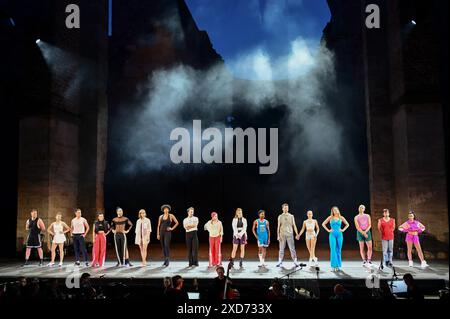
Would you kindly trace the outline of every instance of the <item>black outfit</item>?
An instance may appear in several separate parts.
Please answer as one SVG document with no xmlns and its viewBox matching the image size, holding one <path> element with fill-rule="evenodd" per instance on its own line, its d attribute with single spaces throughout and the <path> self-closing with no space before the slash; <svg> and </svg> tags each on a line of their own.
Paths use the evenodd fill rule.
<svg viewBox="0 0 450 319">
<path fill-rule="evenodd" d="M 167 298 L 172 302 L 176 303 L 180 303 L 185 302 L 189 300 L 188 294 L 183 290 L 172 288 L 168 288 L 164 293 Z"/>
<path fill-rule="evenodd" d="M 114 240 L 116 253 L 118 261 L 118 265 L 130 264 L 128 259 L 125 258 L 127 249 L 127 238 L 125 233 L 120 232 L 116 232 L 114 235 Z M 112 224 L 112 228 L 115 229 L 116 225 L 122 225 L 131 224 L 131 223 L 128 218 L 125 217 L 120 220 L 113 219 Z"/>
<path fill-rule="evenodd" d="M 210 295 L 209 297 L 213 299 L 223 299 L 223 296 L 225 287 L 226 279 L 229 278 L 225 276 L 221 279 L 218 277 L 214 278 L 211 288 Z M 227 287 L 231 289 L 235 288 L 234 284 L 228 283 Z"/>
<path fill-rule="evenodd" d="M 169 215 L 168 217 L 165 221 L 163 217 L 161 217 L 160 230 L 160 239 L 163 253 L 165 261 L 164 260 L 164 265 L 167 266 L 169 265 L 170 253 L 171 232 L 166 229 L 171 226 L 171 219 Z"/>
<path fill-rule="evenodd" d="M 27 248 L 41 248 L 42 246 L 41 236 L 41 232 L 39 228 L 38 227 L 38 222 L 39 218 L 34 219 L 34 220 L 30 218 L 27 222 L 28 224 L 28 236 L 26 244 Z"/>
<path fill-rule="evenodd" d="M 95 233 L 99 233 L 97 232 L 102 231 L 106 233 L 110 228 L 109 224 L 106 220 L 100 221 L 96 220 L 94 224 L 94 229 Z"/>
<path fill-rule="evenodd" d="M 73 234 L 73 243 L 74 247 L 75 255 L 76 262 L 79 262 L 80 258 L 80 249 L 86 263 L 88 262 L 88 255 L 86 247 L 84 233 L 82 234 Z"/>
<path fill-rule="evenodd" d="M 186 240 L 187 248 L 188 252 L 189 266 L 198 266 L 198 254 L 199 242 L 197 234 L 197 230 L 194 231 L 186 232 Z"/>
</svg>

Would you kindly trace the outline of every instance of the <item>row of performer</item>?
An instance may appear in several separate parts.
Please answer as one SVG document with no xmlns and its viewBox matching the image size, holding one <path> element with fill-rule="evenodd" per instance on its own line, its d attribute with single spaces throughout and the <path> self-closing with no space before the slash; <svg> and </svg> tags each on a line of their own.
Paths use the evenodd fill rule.
<svg viewBox="0 0 450 319">
<path fill-rule="evenodd" d="M 96 219 L 91 228 L 78 208 L 69 226 L 61 220 L 62 215 L 57 213 L 55 221 L 48 227 L 47 231 L 51 238 L 51 261 L 48 266 L 55 265 L 56 248 L 59 248 L 60 262 L 58 266 L 62 266 L 64 255 L 63 247 L 69 232 L 74 246 L 76 265 L 80 265 L 80 256 L 84 258 L 85 266 L 100 267 L 104 265 L 106 254 L 106 237 L 111 231 L 113 234 L 118 266 L 131 266 L 127 245 L 127 235 L 135 225 L 124 215 L 122 209 L 118 207 L 116 211 L 117 216 L 110 223 L 106 221 L 102 212 L 97 213 Z M 299 231 L 293 214 L 289 213 L 289 205 L 285 202 L 281 207 L 282 211 L 277 218 L 277 230 L 276 237 L 279 244 L 279 253 L 277 267 L 282 267 L 285 249 L 287 244 L 294 264 L 299 266 L 294 242 L 304 234 L 309 256 L 310 265 L 317 264 L 318 260 L 315 253 L 316 242 L 320 231 L 319 223 L 314 217 L 312 211 L 308 211 Z M 337 207 L 333 206 L 329 216 L 321 223 L 324 230 L 329 233 L 330 257 L 332 271 L 339 271 L 342 266 L 343 233 L 348 229 L 349 223 Z M 365 205 L 360 205 L 354 220 L 356 231 L 356 240 L 359 245 L 363 266 L 370 267 L 372 263 L 372 223 L 371 216 L 365 212 Z M 171 237 L 173 232 L 179 225 L 177 218 L 171 212 L 171 206 L 166 204 L 161 206 L 161 214 L 158 219 L 157 228 L 157 238 L 161 244 L 164 260 L 163 266 L 169 266 Z M 425 226 L 417 220 L 415 213 L 411 211 L 408 216 L 408 220 L 398 227 L 399 231 L 406 233 L 407 254 L 409 262 L 409 266 L 413 267 L 412 250 L 414 245 L 421 261 L 421 267 L 427 267 L 418 236 L 425 230 Z M 212 212 L 210 220 L 204 225 L 204 229 L 209 232 L 209 267 L 221 265 L 222 261 L 221 245 L 224 232 L 224 228 L 216 212 Z M 31 249 L 37 248 L 40 259 L 40 265 L 43 265 L 42 237 L 47 228 L 39 217 L 37 210 L 31 210 L 31 216 L 26 222 L 27 238 L 26 243 L 25 264 L 28 264 Z M 182 224 L 185 230 L 189 267 L 198 267 L 198 255 L 199 241 L 197 235 L 200 220 L 194 214 L 194 207 L 189 207 Z M 389 209 L 384 209 L 382 218 L 378 219 L 376 227 L 382 239 L 383 261 L 388 267 L 392 265 L 394 233 L 396 226 L 395 219 L 390 217 Z M 235 260 L 238 249 L 240 250 L 239 266 L 243 267 L 245 248 L 248 240 L 246 219 L 241 208 L 237 208 L 232 222 L 233 236 L 233 247 L 230 259 Z M 270 225 L 264 210 L 259 210 L 257 218 L 253 221 L 252 232 L 256 239 L 259 248 L 258 253 L 260 267 L 267 266 L 265 262 L 267 248 L 271 241 Z M 139 246 L 142 260 L 142 267 L 147 265 L 147 249 L 152 231 L 151 221 L 141 208 L 135 228 L 135 244 Z M 93 238 L 92 260 L 89 262 L 85 239 L 91 229 Z"/>
</svg>

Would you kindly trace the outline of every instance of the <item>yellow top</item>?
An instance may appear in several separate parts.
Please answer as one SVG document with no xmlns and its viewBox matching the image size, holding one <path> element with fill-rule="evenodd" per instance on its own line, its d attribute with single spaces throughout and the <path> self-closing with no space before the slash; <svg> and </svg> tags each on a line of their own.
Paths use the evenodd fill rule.
<svg viewBox="0 0 450 319">
<path fill-rule="evenodd" d="M 204 229 L 208 231 L 210 236 L 210 237 L 214 237 L 223 236 L 223 229 L 221 221 L 215 221 L 213 224 L 210 219 L 206 224 L 205 223 Z"/>
</svg>

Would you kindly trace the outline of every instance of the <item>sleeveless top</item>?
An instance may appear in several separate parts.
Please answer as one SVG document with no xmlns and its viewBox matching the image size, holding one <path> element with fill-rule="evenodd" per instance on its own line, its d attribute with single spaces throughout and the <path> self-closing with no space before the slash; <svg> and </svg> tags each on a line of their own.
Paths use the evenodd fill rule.
<svg viewBox="0 0 450 319">
<path fill-rule="evenodd" d="M 28 222 L 29 234 L 31 236 L 38 236 L 40 233 L 40 229 L 38 227 L 38 222 L 39 218 L 37 218 L 34 220 L 30 218 L 29 220 L 28 218 Z"/>
<path fill-rule="evenodd" d="M 358 223 L 360 228 L 364 231 L 369 227 L 369 216 L 367 214 L 357 215 L 356 219 Z"/>
<path fill-rule="evenodd" d="M 384 240 L 393 240 L 394 238 L 394 219 L 390 218 L 389 221 L 387 221 L 383 218 L 381 218 L 380 221 L 381 235 L 381 239 Z"/>
<path fill-rule="evenodd" d="M 257 221 L 257 235 L 266 234 L 267 232 L 267 221 L 264 219 L 262 222 L 259 218 Z"/>
<path fill-rule="evenodd" d="M 335 220 L 334 218 L 330 221 L 330 225 L 331 227 L 332 233 L 340 233 L 341 226 L 342 222 L 341 219 Z"/>
<path fill-rule="evenodd" d="M 307 219 L 305 222 L 306 230 L 309 231 L 314 231 L 315 229 L 315 220 L 312 219 L 312 220 Z"/>
<path fill-rule="evenodd" d="M 163 232 L 167 232 L 167 228 L 170 227 L 172 222 L 171 221 L 170 214 L 166 220 L 165 221 L 163 217 L 161 217 L 160 232 L 160 233 Z"/>
</svg>

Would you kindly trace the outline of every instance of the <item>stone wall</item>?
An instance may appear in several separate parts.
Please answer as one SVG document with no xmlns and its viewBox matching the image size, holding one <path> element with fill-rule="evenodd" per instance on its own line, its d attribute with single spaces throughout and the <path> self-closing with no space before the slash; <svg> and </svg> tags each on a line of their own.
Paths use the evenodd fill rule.
<svg viewBox="0 0 450 319">
<path fill-rule="evenodd" d="M 74 1 L 59 0 L 53 3 L 51 33 L 42 36 L 41 49 L 51 54 L 42 61 L 50 75 L 48 92 L 41 88 L 36 91 L 37 95 L 49 97 L 47 103 L 38 106 L 31 112 L 24 112 L 20 121 L 19 172 L 18 188 L 17 250 L 21 250 L 26 237 L 25 222 L 32 208 L 36 208 L 47 226 L 54 221 L 55 213 L 62 212 L 64 222 L 69 223 L 75 209 L 79 206 L 88 220 L 93 220 L 97 211 L 103 209 L 103 180 L 106 156 L 107 110 L 106 86 L 107 80 L 107 0 L 90 1 L 86 0 Z M 66 29 L 65 24 L 65 7 L 71 3 L 79 4 L 81 11 L 81 29 Z"/>
</svg>

